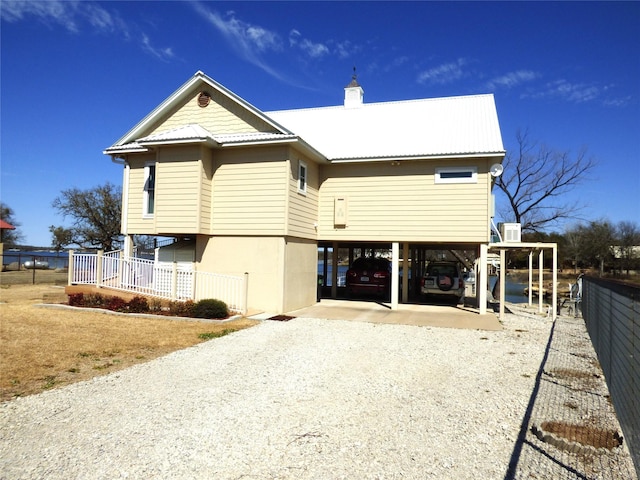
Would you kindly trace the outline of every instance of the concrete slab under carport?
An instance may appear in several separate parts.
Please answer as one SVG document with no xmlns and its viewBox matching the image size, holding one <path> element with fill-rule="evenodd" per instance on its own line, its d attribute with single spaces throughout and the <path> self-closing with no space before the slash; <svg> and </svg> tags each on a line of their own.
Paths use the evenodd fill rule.
<svg viewBox="0 0 640 480">
<path fill-rule="evenodd" d="M 356 321 L 376 323 L 468 329 L 487 330 L 495 331 L 502 330 L 502 326 L 496 314 L 490 313 L 483 315 L 461 306 L 424 305 L 412 304 L 400 304 L 397 310 L 392 310 L 387 304 L 371 302 L 329 299 L 323 299 L 315 305 L 286 313 L 290 316 L 300 317 Z"/>
</svg>

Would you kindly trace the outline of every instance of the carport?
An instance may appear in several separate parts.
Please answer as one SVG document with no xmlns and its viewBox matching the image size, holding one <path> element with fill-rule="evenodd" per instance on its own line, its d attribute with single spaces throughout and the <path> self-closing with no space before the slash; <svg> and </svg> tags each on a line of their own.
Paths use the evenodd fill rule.
<svg viewBox="0 0 640 480">
<path fill-rule="evenodd" d="M 388 308 L 393 311 L 398 310 L 400 304 L 420 303 L 420 280 L 423 275 L 429 251 L 447 251 L 468 270 L 473 270 L 479 285 L 487 285 L 487 245 L 455 243 L 447 244 L 443 243 L 383 242 L 319 242 L 318 247 L 319 261 L 318 273 L 319 291 L 318 298 L 336 300 L 344 297 L 341 270 L 344 272 L 358 256 L 384 256 L 391 261 L 391 294 L 388 300 Z M 486 314 L 487 288 L 476 291 L 477 297 L 476 305 L 480 314 Z"/>
</svg>

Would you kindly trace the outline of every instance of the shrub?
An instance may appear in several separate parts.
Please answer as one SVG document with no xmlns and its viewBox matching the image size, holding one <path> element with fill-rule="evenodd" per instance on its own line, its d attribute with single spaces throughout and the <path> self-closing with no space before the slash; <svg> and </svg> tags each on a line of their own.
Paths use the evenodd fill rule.
<svg viewBox="0 0 640 480">
<path fill-rule="evenodd" d="M 147 299 L 143 297 L 137 296 L 133 298 L 128 302 L 128 311 L 134 313 L 142 313 L 149 312 L 150 308 Z"/>
<path fill-rule="evenodd" d="M 88 294 L 84 297 L 84 306 L 89 307 L 103 307 L 107 304 L 107 299 L 102 295 L 98 293 L 94 293 Z"/>
<path fill-rule="evenodd" d="M 123 312 L 127 310 L 127 302 L 123 299 L 119 297 L 115 296 L 110 296 L 112 297 L 107 297 L 106 308 L 113 311 Z"/>
<path fill-rule="evenodd" d="M 215 299 L 203 299 L 196 303 L 194 308 L 193 315 L 196 318 L 218 319 L 227 318 L 229 314 L 227 306 L 223 301 Z"/>
<path fill-rule="evenodd" d="M 174 301 L 170 302 L 169 307 L 169 311 L 171 315 L 185 317 L 193 317 L 194 301 L 188 300 L 183 302 L 179 301 Z"/>
<path fill-rule="evenodd" d="M 156 299 L 152 299 L 150 304 L 149 307 L 150 311 L 156 313 L 160 313 L 162 310 L 162 303 L 160 300 Z"/>
<path fill-rule="evenodd" d="M 70 294 L 69 297 L 68 303 L 70 306 L 74 306 L 79 307 L 84 305 L 84 294 L 82 293 L 78 293 L 74 294 Z"/>
</svg>

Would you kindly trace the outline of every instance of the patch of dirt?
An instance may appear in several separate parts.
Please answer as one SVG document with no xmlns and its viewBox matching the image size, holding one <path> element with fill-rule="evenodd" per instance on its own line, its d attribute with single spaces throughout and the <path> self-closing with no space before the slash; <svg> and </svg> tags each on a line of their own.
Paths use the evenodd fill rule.
<svg viewBox="0 0 640 480">
<path fill-rule="evenodd" d="M 614 430 L 609 430 L 594 426 L 586 425 L 573 424 L 561 421 L 548 421 L 541 424 L 542 430 L 572 442 L 576 442 L 580 444 L 600 448 L 612 449 L 621 446 L 623 440 L 619 433 Z"/>
<path fill-rule="evenodd" d="M 284 315 L 278 315 L 268 318 L 268 320 L 281 321 L 288 321 L 293 319 L 296 318 L 296 317 Z"/>
</svg>

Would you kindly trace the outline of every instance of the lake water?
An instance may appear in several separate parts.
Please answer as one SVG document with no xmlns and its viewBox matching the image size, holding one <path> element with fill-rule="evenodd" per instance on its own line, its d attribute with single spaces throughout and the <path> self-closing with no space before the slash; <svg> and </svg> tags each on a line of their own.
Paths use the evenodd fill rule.
<svg viewBox="0 0 640 480">
<path fill-rule="evenodd" d="M 50 251 L 20 251 L 4 250 L 2 262 L 4 266 L 13 263 L 17 263 L 21 266 L 26 261 L 34 260 L 45 261 L 49 263 L 49 269 L 66 268 L 68 267 L 69 259 L 69 254 L 65 251 L 60 252 Z"/>
</svg>

